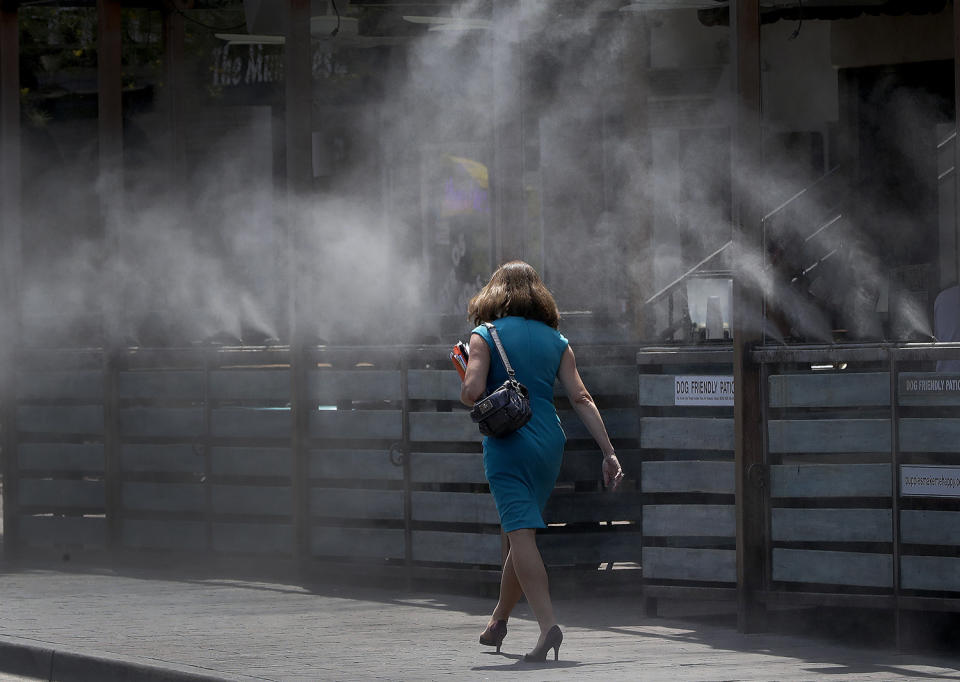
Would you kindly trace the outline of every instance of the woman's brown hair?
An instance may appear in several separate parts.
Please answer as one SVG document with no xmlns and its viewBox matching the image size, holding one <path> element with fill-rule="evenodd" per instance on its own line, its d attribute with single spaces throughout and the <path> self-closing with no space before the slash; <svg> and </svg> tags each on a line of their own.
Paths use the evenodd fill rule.
<svg viewBox="0 0 960 682">
<path fill-rule="evenodd" d="M 468 316 L 477 325 L 508 316 L 517 316 L 540 321 L 557 330 L 559 322 L 559 313 L 555 300 L 534 268 L 524 261 L 514 260 L 501 265 L 492 275 L 488 283 L 470 300 L 467 310 Z"/>
</svg>

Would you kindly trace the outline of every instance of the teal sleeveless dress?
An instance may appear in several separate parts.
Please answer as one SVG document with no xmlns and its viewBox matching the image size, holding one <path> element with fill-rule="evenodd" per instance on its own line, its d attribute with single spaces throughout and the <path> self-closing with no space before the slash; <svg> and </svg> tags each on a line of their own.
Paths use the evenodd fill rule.
<svg viewBox="0 0 960 682">
<path fill-rule="evenodd" d="M 546 528 L 542 514 L 559 473 L 566 439 L 553 402 L 554 386 L 561 359 L 568 345 L 567 339 L 551 327 L 539 321 L 510 316 L 493 321 L 518 381 L 528 387 L 533 417 L 523 428 L 503 438 L 487 437 L 483 439 L 484 469 L 505 532 L 526 528 Z M 472 331 L 484 339 L 490 351 L 491 361 L 487 381 L 487 392 L 500 386 L 508 376 L 490 332 L 482 325 Z"/>
</svg>

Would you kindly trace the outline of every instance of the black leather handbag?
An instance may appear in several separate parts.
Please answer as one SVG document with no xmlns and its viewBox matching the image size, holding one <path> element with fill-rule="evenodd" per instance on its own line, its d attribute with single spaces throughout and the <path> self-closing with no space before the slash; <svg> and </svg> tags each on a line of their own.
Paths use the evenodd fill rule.
<svg viewBox="0 0 960 682">
<path fill-rule="evenodd" d="M 484 323 L 493 338 L 509 378 L 499 387 L 477 402 L 470 411 L 471 418 L 478 426 L 481 433 L 486 436 L 499 437 L 507 436 L 525 425 L 532 417 L 528 388 L 516 380 L 514 371 L 500 340 L 495 326 L 490 323 Z"/>
</svg>

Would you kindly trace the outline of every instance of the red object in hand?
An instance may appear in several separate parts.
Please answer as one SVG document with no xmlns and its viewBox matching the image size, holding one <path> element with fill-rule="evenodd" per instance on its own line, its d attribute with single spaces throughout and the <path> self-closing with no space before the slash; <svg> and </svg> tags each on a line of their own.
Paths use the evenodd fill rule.
<svg viewBox="0 0 960 682">
<path fill-rule="evenodd" d="M 465 373 L 469 358 L 469 351 L 466 345 L 459 340 L 454 346 L 450 353 L 451 360 L 460 377 L 461 381 L 463 381 L 465 377 Z"/>
</svg>

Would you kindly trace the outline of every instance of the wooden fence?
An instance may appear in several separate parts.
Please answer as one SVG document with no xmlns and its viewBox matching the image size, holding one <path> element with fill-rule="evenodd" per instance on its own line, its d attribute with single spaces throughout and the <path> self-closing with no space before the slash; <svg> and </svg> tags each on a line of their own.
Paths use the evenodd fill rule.
<svg viewBox="0 0 960 682">
<path fill-rule="evenodd" d="M 292 399 L 293 371 L 289 349 L 198 348 L 173 350 L 131 349 L 109 358 L 100 350 L 39 350 L 21 353 L 17 383 L 17 453 L 7 484 L 6 540 L 8 552 L 44 551 L 82 556 L 117 553 L 199 560 L 215 557 L 272 563 L 289 560 L 318 573 L 401 571 L 409 578 L 497 581 L 503 548 L 498 517 L 484 477 L 479 434 L 459 401 L 459 383 L 442 347 L 421 348 L 313 348 L 301 364 L 306 394 L 300 403 Z M 560 393 L 556 399 L 569 442 L 561 476 L 547 511 L 548 528 L 540 537 L 545 560 L 554 574 L 569 571 L 583 578 L 630 580 L 639 587 L 640 500 L 634 476 L 616 496 L 600 492 L 600 453 Z M 635 348 L 578 348 L 583 376 L 597 399 L 628 472 L 637 459 Z"/>
<path fill-rule="evenodd" d="M 641 489 L 643 496 L 643 555 L 644 591 L 647 611 L 654 614 L 658 598 L 734 599 L 736 594 L 736 536 L 734 485 L 734 445 L 733 408 L 729 405 L 677 405 L 676 377 L 689 376 L 729 377 L 732 373 L 732 351 L 727 347 L 692 349 L 651 349 L 638 355 L 642 466 Z"/>
<path fill-rule="evenodd" d="M 841 604 L 894 610 L 960 610 L 960 494 L 910 495 L 902 490 L 906 474 L 917 469 L 960 483 L 960 375 L 934 372 L 934 358 L 960 354 L 960 348 L 933 348 L 930 344 L 758 349 L 751 358 L 761 366 L 765 462 L 747 477 L 748 484 L 761 487 L 766 501 L 764 589 L 760 597 L 770 604 Z M 729 348 L 703 346 L 694 348 L 647 349 L 638 354 L 639 390 L 644 591 L 648 611 L 655 612 L 658 598 L 733 599 L 737 589 L 732 408 L 683 404 L 675 384 L 680 377 L 728 377 L 733 371 Z"/>
<path fill-rule="evenodd" d="M 895 609 L 960 610 L 960 496 L 943 489 L 928 496 L 911 495 L 902 480 L 912 467 L 933 467 L 946 472 L 960 472 L 960 418 L 960 390 L 942 389 L 951 385 L 960 388 L 960 375 L 936 373 L 930 347 L 880 346 L 869 348 L 758 351 L 755 355 L 767 372 L 767 427 L 769 475 L 768 601 L 783 603 L 819 602 Z M 940 390 L 914 390 L 924 382 Z"/>
<path fill-rule="evenodd" d="M 410 579 L 495 583 L 504 548 L 495 509 L 484 478 L 479 434 L 458 401 L 459 384 L 442 347 L 312 348 L 295 364 L 287 348 L 130 349 L 109 358 L 100 350 L 36 350 L 19 354 L 15 457 L 7 456 L 5 536 L 7 551 L 103 556 L 259 561 L 267 566 L 285 561 L 319 574 L 397 573 Z M 960 494 L 905 495 L 901 478 L 914 471 L 940 471 L 960 481 L 960 375 L 934 373 L 930 346 L 758 348 L 751 357 L 761 366 L 766 461 L 746 479 L 762 489 L 766 505 L 765 600 L 770 603 L 839 603 L 896 609 L 960 609 Z M 732 351 L 722 346 L 664 349 L 588 345 L 577 349 L 582 374 L 601 409 L 628 476 L 621 492 L 610 495 L 600 489 L 600 454 L 561 393 L 555 398 L 569 442 L 540 543 L 552 577 L 642 587 L 651 612 L 660 598 L 733 599 L 737 593 L 734 434 L 730 404 L 682 404 L 675 389 L 678 376 L 726 378 L 732 373 Z"/>
</svg>

